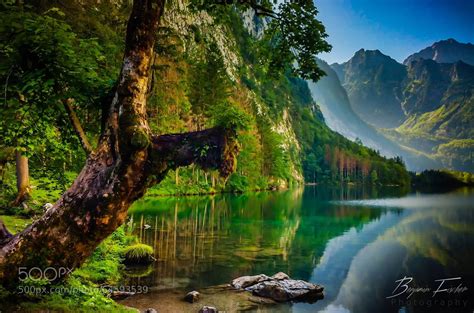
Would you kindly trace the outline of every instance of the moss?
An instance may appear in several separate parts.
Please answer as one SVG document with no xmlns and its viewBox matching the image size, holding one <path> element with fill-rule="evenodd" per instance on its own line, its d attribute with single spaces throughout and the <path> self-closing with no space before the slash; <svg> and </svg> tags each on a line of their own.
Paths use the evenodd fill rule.
<svg viewBox="0 0 474 313">
<path fill-rule="evenodd" d="M 121 264 L 122 258 L 122 251 L 130 244 L 136 242 L 136 237 L 125 234 L 124 227 L 120 227 L 110 236 L 100 244 L 84 265 L 74 271 L 64 282 L 57 285 L 52 285 L 46 281 L 26 281 L 23 286 L 28 286 L 28 289 L 35 288 L 46 288 L 47 292 L 22 294 L 21 297 L 6 290 L 0 288 L 0 300 L 6 308 L 14 308 L 21 312 L 26 311 L 79 312 L 89 312 L 93 311 L 102 312 L 136 312 L 136 310 L 125 307 L 116 303 L 108 297 L 108 291 L 99 286 L 103 284 L 108 285 L 116 285 L 121 278 L 121 272 L 124 268 Z"/>
<path fill-rule="evenodd" d="M 145 130 L 142 127 L 138 126 L 132 126 L 127 128 L 127 132 L 130 138 L 130 142 L 132 146 L 139 149 L 143 149 L 147 148 L 150 144 L 151 142 L 149 136 Z"/>
<path fill-rule="evenodd" d="M 32 220 L 28 218 L 24 218 L 16 216 L 10 215 L 0 215 L 0 219 L 2 220 L 9 231 L 13 234 L 14 234 L 21 231 L 27 227 L 32 221 Z"/>
<path fill-rule="evenodd" d="M 144 244 L 138 243 L 127 247 L 123 250 L 124 262 L 128 264 L 138 264 L 149 263 L 154 260 L 154 251 L 151 246 Z"/>
</svg>

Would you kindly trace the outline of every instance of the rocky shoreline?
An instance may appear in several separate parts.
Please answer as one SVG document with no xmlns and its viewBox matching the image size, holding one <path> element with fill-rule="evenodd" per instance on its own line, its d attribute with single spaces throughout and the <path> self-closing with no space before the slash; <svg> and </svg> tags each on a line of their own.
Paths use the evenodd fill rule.
<svg viewBox="0 0 474 313">
<path fill-rule="evenodd" d="M 313 303 L 324 298 L 323 291 L 325 287 L 300 280 L 291 279 L 287 274 L 280 272 L 270 276 L 263 274 L 251 276 L 244 276 L 236 278 L 228 284 L 214 286 L 205 288 L 199 291 L 194 290 L 187 293 L 180 291 L 152 291 L 148 294 L 142 294 L 129 297 L 119 302 L 125 305 L 136 308 L 143 312 L 151 313 L 158 312 L 197 312 L 201 313 L 232 312 L 260 309 L 288 302 L 302 302 Z"/>
</svg>

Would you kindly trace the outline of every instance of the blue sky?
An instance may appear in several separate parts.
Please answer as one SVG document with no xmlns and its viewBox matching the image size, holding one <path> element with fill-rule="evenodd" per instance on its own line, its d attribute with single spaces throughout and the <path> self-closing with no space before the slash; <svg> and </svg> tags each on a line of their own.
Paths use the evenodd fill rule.
<svg viewBox="0 0 474 313">
<path fill-rule="evenodd" d="M 453 38 L 461 42 L 469 42 L 474 43 L 474 0 L 362 0 L 314 0 L 319 12 L 318 17 L 324 24 L 329 37 L 327 41 L 333 45 L 332 53 L 318 55 L 329 63 L 348 61 L 359 48 L 372 49 L 378 49 L 384 53 L 401 62 L 409 55 L 422 49 L 439 40 Z"/>
</svg>

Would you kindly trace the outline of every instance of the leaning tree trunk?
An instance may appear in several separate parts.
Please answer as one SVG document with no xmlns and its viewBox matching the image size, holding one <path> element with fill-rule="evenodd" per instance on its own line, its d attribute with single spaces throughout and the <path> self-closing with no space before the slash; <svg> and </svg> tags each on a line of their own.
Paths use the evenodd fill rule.
<svg viewBox="0 0 474 313">
<path fill-rule="evenodd" d="M 92 148 L 88 140 L 84 130 L 76 114 L 72 104 L 74 102 L 73 99 L 69 98 L 67 99 L 63 99 L 62 101 L 67 114 L 71 124 L 80 142 L 82 147 L 88 156 L 92 151 Z"/>
<path fill-rule="evenodd" d="M 20 151 L 16 151 L 16 172 L 17 190 L 17 194 L 16 198 L 13 203 L 13 205 L 19 205 L 23 202 L 28 199 L 30 191 L 29 174 L 29 169 L 28 158 L 22 155 Z"/>
<path fill-rule="evenodd" d="M 19 269 L 26 270 L 34 267 L 45 268 L 49 267 L 74 269 L 83 263 L 99 244 L 103 240 L 125 221 L 128 209 L 132 202 L 141 197 L 148 187 L 162 180 L 165 176 L 168 170 L 195 163 L 204 168 L 218 168 L 223 176 L 229 175 L 235 168 L 235 163 L 238 147 L 233 130 L 215 128 L 203 131 L 181 134 L 156 136 L 151 134 L 146 117 L 146 96 L 151 60 L 157 27 L 164 9 L 165 0 L 135 0 L 127 28 L 126 44 L 123 63 L 116 92 L 110 107 L 107 123 L 96 150 L 89 155 L 84 167 L 72 185 L 53 206 L 38 220 L 22 232 L 12 237 L 0 238 L 4 243 L 0 250 L 0 281 L 7 286 L 13 286 L 18 280 Z"/>
</svg>

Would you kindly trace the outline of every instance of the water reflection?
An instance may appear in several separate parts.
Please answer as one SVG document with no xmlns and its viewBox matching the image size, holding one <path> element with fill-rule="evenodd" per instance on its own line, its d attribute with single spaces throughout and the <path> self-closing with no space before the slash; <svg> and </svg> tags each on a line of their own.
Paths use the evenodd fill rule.
<svg viewBox="0 0 474 313">
<path fill-rule="evenodd" d="M 271 274 L 282 270 L 296 278 L 308 280 L 326 285 L 325 299 L 314 304 L 289 304 L 272 307 L 268 312 L 400 312 L 442 312 L 451 310 L 441 306 L 415 305 L 411 302 L 401 301 L 394 303 L 387 298 L 394 288 L 396 279 L 411 275 L 418 286 L 432 284 L 435 279 L 461 275 L 465 285 L 474 289 L 473 256 L 474 231 L 473 200 L 470 191 L 441 198 L 413 195 L 402 200 L 383 200 L 345 201 L 356 199 L 365 199 L 385 194 L 393 198 L 401 192 L 393 189 L 376 193 L 366 190 L 326 190 L 312 187 L 277 193 L 261 193 L 237 196 L 225 195 L 211 197 L 159 198 L 138 202 L 130 212 L 129 230 L 138 235 L 142 241 L 154 247 L 157 261 L 152 268 L 142 269 L 142 273 L 130 272 L 127 284 L 146 284 L 157 289 L 175 289 L 190 290 L 225 283 L 238 276 L 262 273 Z M 154 296 L 145 295 L 134 302 L 133 297 L 126 304 L 152 306 Z M 467 306 L 457 307 L 452 312 L 472 312 L 472 300 Z M 470 291 L 459 295 L 458 300 L 469 299 Z M 414 294 L 413 299 L 423 300 L 431 296 Z"/>
</svg>

